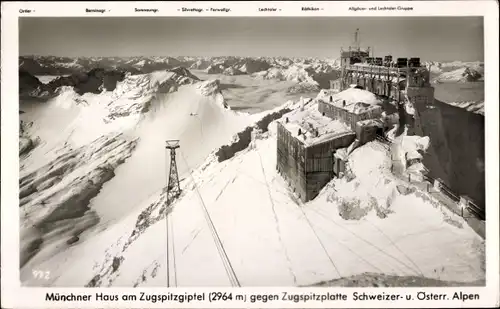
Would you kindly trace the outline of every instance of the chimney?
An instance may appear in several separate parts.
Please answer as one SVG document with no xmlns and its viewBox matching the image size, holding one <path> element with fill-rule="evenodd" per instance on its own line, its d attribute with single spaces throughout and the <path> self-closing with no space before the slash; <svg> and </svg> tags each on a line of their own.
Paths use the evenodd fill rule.
<svg viewBox="0 0 500 309">
<path fill-rule="evenodd" d="M 343 101 L 343 107 L 347 106 L 346 105 L 346 101 L 344 99 Z"/>
<path fill-rule="evenodd" d="M 333 102 L 333 98 L 331 95 L 329 98 L 329 102 L 332 103 Z"/>
<path fill-rule="evenodd" d="M 288 123 L 289 121 L 288 117 L 285 118 L 285 123 Z"/>
<path fill-rule="evenodd" d="M 299 127 L 298 132 L 299 137 L 302 133 L 301 129 Z"/>
<path fill-rule="evenodd" d="M 315 131 L 315 136 L 318 137 L 319 136 L 319 132 L 317 128 Z"/>
</svg>

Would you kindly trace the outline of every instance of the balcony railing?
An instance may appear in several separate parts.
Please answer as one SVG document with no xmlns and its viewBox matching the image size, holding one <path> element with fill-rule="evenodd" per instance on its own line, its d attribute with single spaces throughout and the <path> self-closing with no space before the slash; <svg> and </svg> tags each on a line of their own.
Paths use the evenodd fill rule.
<svg viewBox="0 0 500 309">
<path fill-rule="evenodd" d="M 409 72 L 412 72 L 416 70 L 425 68 L 424 66 L 416 67 L 405 67 L 401 68 L 365 64 L 357 64 L 353 65 L 346 65 L 342 68 L 347 71 L 367 73 L 376 75 L 377 74 L 386 75 L 388 74 L 394 76 L 407 76 Z"/>
<path fill-rule="evenodd" d="M 389 67 L 381 66 L 377 66 L 371 65 L 365 64 L 367 65 L 346 65 L 343 69 L 350 71 L 366 73 L 373 74 L 380 74 L 401 75 L 406 75 L 408 69 L 406 68 Z"/>
</svg>

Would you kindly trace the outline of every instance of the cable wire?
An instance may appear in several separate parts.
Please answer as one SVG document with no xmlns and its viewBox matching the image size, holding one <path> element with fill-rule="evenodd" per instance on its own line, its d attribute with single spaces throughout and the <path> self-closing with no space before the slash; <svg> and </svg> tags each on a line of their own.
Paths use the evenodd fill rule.
<svg viewBox="0 0 500 309">
<path fill-rule="evenodd" d="M 171 216 L 171 221 L 172 221 L 170 225 L 171 229 L 172 245 L 172 255 L 174 274 L 174 284 L 177 288 L 177 277 L 176 260 L 174 236 L 174 231 L 173 216 Z"/>
<path fill-rule="evenodd" d="M 165 214 L 166 234 L 166 265 L 167 275 L 166 273 L 167 279 L 167 287 L 170 287 L 170 267 L 169 263 L 170 259 L 169 252 L 169 233 L 168 214 L 167 209 L 168 197 L 169 173 L 167 165 L 168 167 L 168 159 L 169 157 L 167 148 L 165 148 L 165 169 L 167 185 L 166 189 L 167 191 L 167 201 L 165 201 L 165 206 L 164 210 Z"/>
<path fill-rule="evenodd" d="M 335 263 L 331 257 L 326 249 L 326 248 L 321 240 L 317 234 L 313 226 L 305 213 L 301 207 L 297 207 L 300 209 L 303 215 L 317 239 L 324 251 L 332 265 L 335 270 L 339 276 L 340 277 L 342 276 L 341 275 Z M 257 149 L 257 153 L 259 157 L 260 165 L 262 169 L 263 173 L 264 171 L 263 165 L 262 161 L 262 158 Z M 266 186 L 267 184 L 269 194 L 271 199 L 269 184 L 267 182 L 267 178 L 266 180 Z M 265 179 L 265 174 L 264 177 Z M 274 206 L 274 201 L 273 204 Z"/>
<path fill-rule="evenodd" d="M 183 152 L 179 151 L 183 160 L 187 167 L 191 178 L 193 182 L 195 190 L 198 196 L 201 203 L 200 204 L 204 213 L 206 220 L 210 230 L 217 249 L 229 279 L 232 285 L 237 287 L 241 287 L 240 283 L 238 279 L 234 270 L 219 236 L 208 211 L 206 207 L 205 203 L 199 191 L 199 189 L 193 176 L 192 172 L 186 159 Z"/>
</svg>

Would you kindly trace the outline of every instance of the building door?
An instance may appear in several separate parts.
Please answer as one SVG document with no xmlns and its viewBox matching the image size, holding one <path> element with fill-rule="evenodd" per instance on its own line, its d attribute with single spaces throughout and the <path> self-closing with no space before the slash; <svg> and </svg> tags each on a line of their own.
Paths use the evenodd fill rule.
<svg viewBox="0 0 500 309">
<path fill-rule="evenodd" d="M 334 156 L 335 152 L 333 152 L 332 155 L 332 161 L 331 159 L 332 165 L 331 174 L 332 174 L 331 176 L 332 178 L 337 176 L 336 171 L 336 158 Z"/>
<path fill-rule="evenodd" d="M 338 177 L 340 176 L 341 168 L 340 163 L 341 165 L 341 160 L 338 158 L 334 158 L 334 160 L 333 160 L 335 165 L 334 170 L 335 176 Z"/>
<path fill-rule="evenodd" d="M 338 163 L 338 173 L 340 176 L 340 173 L 345 173 L 345 162 L 343 160 L 339 159 L 337 160 L 339 160 Z"/>
</svg>

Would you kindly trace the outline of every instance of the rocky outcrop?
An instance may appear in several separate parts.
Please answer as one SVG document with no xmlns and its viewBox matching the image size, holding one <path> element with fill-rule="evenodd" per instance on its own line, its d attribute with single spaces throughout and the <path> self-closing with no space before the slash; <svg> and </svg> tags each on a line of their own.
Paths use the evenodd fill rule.
<svg viewBox="0 0 500 309">
<path fill-rule="evenodd" d="M 142 59 L 136 62 L 133 66 L 143 74 L 150 73 L 155 71 L 164 70 L 169 70 L 184 64 L 180 61 L 171 57 L 166 57 L 168 58 L 155 60 L 156 59 Z"/>
<path fill-rule="evenodd" d="M 323 72 L 313 73 L 312 76 L 313 80 L 316 81 L 321 89 L 329 89 L 330 87 L 330 81 L 338 79 L 340 76 L 340 70 L 333 69 Z"/>
<path fill-rule="evenodd" d="M 67 245 L 73 244 L 76 238 L 85 230 L 98 223 L 99 219 L 95 213 L 90 210 L 89 205 L 90 200 L 98 194 L 104 183 L 114 177 L 114 170 L 130 156 L 136 144 L 136 140 L 129 140 L 120 134 L 109 134 L 98 139 L 86 146 L 67 152 L 41 168 L 20 176 L 20 209 L 22 234 L 21 239 L 21 267 L 37 254 L 37 252 L 50 243 L 59 241 L 63 238 Z"/>
<path fill-rule="evenodd" d="M 228 145 L 224 145 L 219 148 L 216 153 L 215 153 L 218 159 L 218 162 L 222 162 L 231 158 L 238 152 L 243 150 L 247 148 L 251 141 L 251 135 L 255 127 L 247 127 L 246 129 L 240 132 L 233 138 L 233 142 Z"/>
<path fill-rule="evenodd" d="M 224 72 L 225 68 L 221 65 L 210 65 L 206 70 L 207 74 L 222 74 Z"/>
<path fill-rule="evenodd" d="M 25 137 L 19 137 L 19 155 L 22 155 L 29 152 L 30 151 L 34 148 L 34 143 L 32 139 Z"/>
<path fill-rule="evenodd" d="M 462 74 L 463 79 L 468 82 L 474 82 L 479 80 L 484 76 L 478 71 L 470 68 L 466 68 Z"/>
<path fill-rule="evenodd" d="M 260 58 L 247 58 L 229 57 L 213 61 L 206 69 L 207 74 L 217 74 L 234 75 L 251 74 L 262 71 L 268 70 L 271 66 L 268 60 Z"/>
<path fill-rule="evenodd" d="M 233 138 L 233 142 L 230 144 L 221 146 L 216 152 L 215 154 L 219 162 L 222 162 L 231 158 L 238 152 L 243 150 L 247 148 L 250 144 L 252 140 L 252 133 L 257 131 L 262 132 L 267 132 L 269 125 L 271 122 L 280 118 L 285 114 L 290 112 L 292 110 L 288 108 L 284 108 L 280 110 L 269 114 L 268 114 L 258 121 L 252 126 L 246 128 L 242 131 L 236 134 Z"/>
<path fill-rule="evenodd" d="M 446 175 L 436 175 L 446 181 L 447 185 L 458 193 L 467 195 L 473 199 L 480 207 L 484 207 L 485 203 L 485 128 L 485 118 L 481 115 L 467 111 L 467 110 L 449 105 L 436 100 L 436 105 L 439 109 L 447 142 L 450 154 L 450 161 L 446 171 Z"/>
<path fill-rule="evenodd" d="M 416 105 L 417 116 L 414 122 L 415 132 L 421 136 L 428 136 L 430 140 L 430 147 L 423 157 L 423 163 L 429 171 L 429 176 L 435 179 L 440 179 L 458 195 L 467 195 L 482 208 L 485 202 L 485 148 L 484 116 L 445 103 L 434 99 L 434 105 L 425 107 Z"/>
<path fill-rule="evenodd" d="M 239 69 L 247 74 L 251 74 L 262 71 L 268 70 L 271 66 L 266 60 L 262 59 L 256 59 L 248 58 L 241 61 L 243 62 L 240 68 Z"/>
<path fill-rule="evenodd" d="M 186 84 L 191 83 L 195 81 L 200 81 L 200 79 L 189 71 L 189 70 L 184 67 L 176 67 L 168 71 L 175 73 L 178 77 L 177 80 L 175 76 L 173 78 L 181 84 Z"/>
<path fill-rule="evenodd" d="M 142 86 L 142 79 L 147 78 L 148 74 L 136 75 L 140 71 L 133 69 L 131 73 L 121 70 L 107 70 L 98 68 L 93 69 L 86 73 L 77 73 L 67 76 L 62 76 L 55 79 L 46 84 L 41 83 L 36 77 L 25 71 L 20 71 L 19 91 L 22 98 L 48 98 L 56 96 L 60 87 L 73 87 L 75 92 L 80 95 L 87 93 L 91 93 L 98 94 L 105 90 L 108 91 L 114 91 L 117 87 L 118 83 L 124 81 L 127 76 L 139 76 L 137 81 L 141 82 L 138 86 Z M 155 89 L 161 92 L 168 88 L 169 93 L 173 85 L 177 86 L 181 85 L 190 84 L 200 80 L 184 67 L 176 67 L 167 71 L 172 73 L 169 79 Z"/>
<path fill-rule="evenodd" d="M 30 153 L 31 150 L 36 147 L 36 146 L 39 142 L 39 138 L 34 138 L 28 134 L 28 129 L 34 124 L 31 122 L 27 124 L 21 120 L 20 122 L 19 133 L 19 155 L 21 156 Z"/>
<path fill-rule="evenodd" d="M 226 69 L 223 71 L 224 76 L 225 75 L 233 76 L 237 75 L 241 75 L 245 74 L 245 73 L 236 68 L 232 67 L 230 67 Z"/>
<path fill-rule="evenodd" d="M 316 92 L 322 89 L 330 89 L 330 81 L 337 79 L 340 75 L 340 71 L 333 67 L 327 64 L 322 64 L 306 65 L 297 63 L 284 67 L 272 67 L 267 70 L 253 74 L 254 77 L 265 79 L 273 79 L 283 81 L 293 81 L 297 83 L 297 85 L 292 87 L 287 91 L 290 93 L 297 93 Z"/>
<path fill-rule="evenodd" d="M 104 89 L 111 91 L 115 89 L 118 82 L 123 80 L 126 76 L 126 72 L 100 69 L 94 69 L 86 73 L 77 73 L 67 76 L 62 76 L 55 79 L 46 84 L 41 83 L 37 78 L 28 72 L 23 70 L 19 70 L 19 92 L 21 98 L 37 98 L 41 99 L 53 97 L 57 95 L 57 89 L 60 87 L 69 86 L 74 87 L 76 93 L 82 95 L 86 93 L 101 93 Z"/>
<path fill-rule="evenodd" d="M 53 90 L 49 87 L 40 82 L 38 78 L 32 75 L 28 72 L 24 70 L 19 70 L 19 93 L 20 99 L 31 98 L 38 98 L 42 99 L 49 98 L 54 96 Z"/>
<path fill-rule="evenodd" d="M 211 62 L 207 60 L 201 59 L 195 62 L 189 67 L 190 69 L 199 70 L 206 70 L 211 64 Z"/>
<path fill-rule="evenodd" d="M 444 83 L 455 82 L 462 83 L 482 81 L 484 80 L 483 73 L 484 75 L 484 68 L 480 66 L 476 66 L 474 67 L 463 67 L 450 71 L 442 72 L 434 81 L 438 83 Z"/>
<path fill-rule="evenodd" d="M 109 113 L 105 120 L 107 122 L 111 121 L 114 119 L 140 113 L 146 113 L 149 109 L 154 99 L 157 94 L 171 93 L 177 91 L 180 86 L 184 85 L 193 84 L 199 82 L 199 78 L 194 75 L 188 70 L 182 67 L 178 67 L 171 70 L 159 71 L 150 74 L 132 75 L 128 76 L 121 82 L 118 85 L 112 94 L 113 101 L 108 105 Z"/>
<path fill-rule="evenodd" d="M 194 60 L 182 59 L 181 60 L 171 57 L 89 57 L 83 57 L 75 58 L 48 56 L 21 56 L 19 59 L 19 69 L 26 71 L 35 76 L 48 75 L 57 76 L 64 75 L 68 75 L 87 72 L 95 68 L 100 68 L 104 70 L 114 70 L 132 72 L 137 72 L 137 74 L 144 74 L 159 70 L 165 70 L 174 68 L 180 66 L 189 66 L 193 64 Z"/>
<path fill-rule="evenodd" d="M 47 57 L 31 56 L 21 56 L 19 59 L 19 69 L 28 72 L 33 75 L 60 75 L 71 74 L 81 72 L 84 68 L 85 61 L 63 57 L 45 56 Z"/>
<path fill-rule="evenodd" d="M 302 82 L 287 89 L 287 93 L 292 94 L 305 93 L 312 92 L 316 92 L 320 91 L 320 89 L 318 85 L 313 83 Z"/>
<path fill-rule="evenodd" d="M 441 280 L 419 276 L 400 276 L 377 273 L 363 273 L 352 276 L 339 278 L 329 281 L 325 281 L 317 283 L 311 286 L 320 287 L 399 287 L 444 287 L 485 286 L 485 280 L 479 280 L 472 282 L 456 282 Z"/>
<path fill-rule="evenodd" d="M 99 69 L 100 68 L 92 70 L 87 73 L 81 73 L 75 74 L 65 77 L 60 77 L 50 82 L 47 86 L 54 90 L 62 86 L 74 86 L 75 92 L 81 95 L 85 93 L 93 93 L 97 94 L 102 92 L 103 88 L 109 91 L 113 91 L 116 87 L 117 83 L 125 78 L 127 72 Z"/>
<path fill-rule="evenodd" d="M 43 85 L 38 78 L 32 75 L 27 71 L 23 70 L 19 70 L 19 91 L 20 93 L 32 90 L 43 86 Z"/>
</svg>

